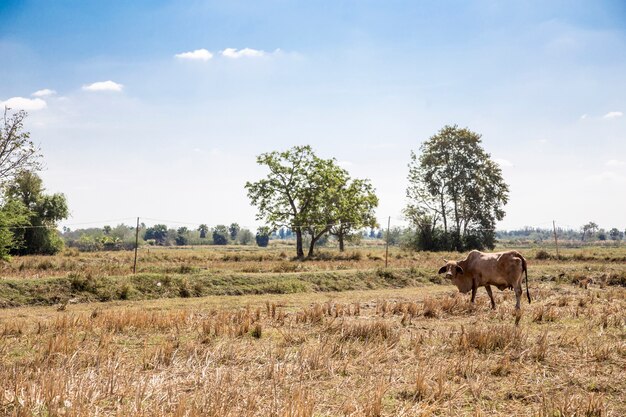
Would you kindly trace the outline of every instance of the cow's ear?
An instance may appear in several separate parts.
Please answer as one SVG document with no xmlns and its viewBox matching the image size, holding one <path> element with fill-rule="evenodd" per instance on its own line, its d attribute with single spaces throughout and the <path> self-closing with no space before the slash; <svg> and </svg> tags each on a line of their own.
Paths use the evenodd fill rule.
<svg viewBox="0 0 626 417">
<path fill-rule="evenodd" d="M 457 267 L 457 273 L 462 275 L 463 273 L 464 275 L 464 270 L 459 266 L 457 264 L 456 269 Z"/>
<path fill-rule="evenodd" d="M 443 266 L 443 268 L 442 266 L 438 272 L 438 274 L 441 274 L 446 272 L 447 270 L 447 266 Z"/>
</svg>

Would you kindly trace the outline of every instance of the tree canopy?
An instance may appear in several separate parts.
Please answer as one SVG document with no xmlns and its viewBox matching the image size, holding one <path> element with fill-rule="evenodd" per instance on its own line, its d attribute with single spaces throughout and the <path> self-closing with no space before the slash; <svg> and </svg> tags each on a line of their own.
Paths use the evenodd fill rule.
<svg viewBox="0 0 626 417">
<path fill-rule="evenodd" d="M 26 211 L 28 222 L 26 227 L 17 227 L 13 229 L 14 239 L 17 244 L 11 252 L 17 254 L 53 254 L 59 251 L 64 245 L 56 230 L 56 223 L 60 220 L 67 218 L 69 213 L 65 196 L 59 192 L 51 195 L 45 194 L 41 178 L 35 173 L 28 171 L 21 171 L 15 175 L 13 181 L 6 186 L 5 197 L 6 202 L 20 202 Z"/>
<path fill-rule="evenodd" d="M 417 246 L 422 249 L 437 250 L 457 250 L 493 248 L 495 243 L 495 223 L 504 217 L 503 206 L 508 202 L 508 187 L 503 178 L 500 168 L 482 147 L 480 135 L 465 128 L 460 128 L 455 125 L 442 128 L 438 133 L 422 144 L 419 156 L 412 151 L 409 169 L 407 195 L 410 201 L 404 211 L 406 216 L 417 229 Z"/>
<path fill-rule="evenodd" d="M 296 238 L 296 253 L 298 257 L 304 257 L 303 235 L 307 234 L 310 238 L 308 256 L 313 255 L 316 242 L 329 232 L 331 228 L 341 222 L 341 217 L 347 213 L 341 210 L 340 203 L 346 200 L 345 194 L 348 189 L 350 179 L 347 171 L 340 167 L 334 159 L 322 159 L 315 154 L 310 146 L 297 146 L 283 152 L 270 152 L 261 154 L 256 161 L 270 170 L 267 177 L 256 182 L 247 182 L 245 186 L 252 204 L 258 207 L 257 220 L 262 220 L 274 230 L 286 227 L 294 231 Z M 363 189 L 365 182 L 355 184 L 352 190 Z"/>
<path fill-rule="evenodd" d="M 336 196 L 336 200 L 332 203 L 332 207 L 336 210 L 336 223 L 330 230 L 330 234 L 338 238 L 340 251 L 344 252 L 344 239 L 355 231 L 368 227 L 372 228 L 377 226 L 374 209 L 378 206 L 378 199 L 369 180 L 354 179 L 345 185 Z"/>
</svg>

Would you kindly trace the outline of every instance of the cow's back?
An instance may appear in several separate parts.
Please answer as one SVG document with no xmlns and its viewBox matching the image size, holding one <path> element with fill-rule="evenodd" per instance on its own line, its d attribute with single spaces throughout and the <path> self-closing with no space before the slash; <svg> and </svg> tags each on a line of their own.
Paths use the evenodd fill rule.
<svg viewBox="0 0 626 417">
<path fill-rule="evenodd" d="M 501 289 L 514 286 L 521 277 L 522 267 L 522 257 L 518 252 L 514 251 L 491 253 L 484 253 L 477 251 L 471 251 L 466 259 L 466 273 L 474 279 L 478 286 L 493 285 Z"/>
</svg>

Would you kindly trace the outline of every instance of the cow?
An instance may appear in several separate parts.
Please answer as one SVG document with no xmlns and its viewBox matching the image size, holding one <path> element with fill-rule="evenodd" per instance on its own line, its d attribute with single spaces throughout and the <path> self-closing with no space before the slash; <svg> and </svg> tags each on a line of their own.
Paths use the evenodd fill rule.
<svg viewBox="0 0 626 417">
<path fill-rule="evenodd" d="M 524 257 L 517 251 L 511 251 L 495 253 L 484 253 L 474 250 L 468 254 L 466 260 L 456 261 L 446 261 L 446 265 L 440 268 L 439 274 L 445 273 L 446 278 L 451 280 L 461 293 L 472 291 L 471 302 L 475 302 L 477 288 L 484 286 L 491 300 L 491 308 L 495 310 L 495 303 L 491 288 L 491 284 L 501 290 L 508 289 L 514 289 L 516 297 L 516 309 L 520 310 L 520 299 L 523 292 L 522 287 L 522 274 L 526 275 L 526 291 L 529 304 L 531 299 L 528 287 L 527 263 Z"/>
</svg>

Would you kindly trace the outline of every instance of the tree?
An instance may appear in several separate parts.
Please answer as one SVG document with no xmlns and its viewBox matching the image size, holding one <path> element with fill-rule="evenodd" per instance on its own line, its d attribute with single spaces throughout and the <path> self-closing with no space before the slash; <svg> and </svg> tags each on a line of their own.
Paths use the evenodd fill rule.
<svg viewBox="0 0 626 417">
<path fill-rule="evenodd" d="M 229 229 L 224 225 L 219 225 L 214 228 L 212 233 L 213 237 L 213 241 L 215 245 L 226 245 L 228 244 L 229 234 Z"/>
<path fill-rule="evenodd" d="M 205 239 L 209 230 L 208 226 L 205 224 L 201 224 L 197 229 L 200 233 L 199 237 L 202 239 Z"/>
<path fill-rule="evenodd" d="M 103 228 L 103 232 L 105 235 L 109 235 L 110 234 L 112 229 L 110 225 L 105 225 Z"/>
<path fill-rule="evenodd" d="M 69 213 L 65 196 L 59 192 L 51 195 L 44 194 L 44 189 L 41 178 L 35 173 L 28 171 L 22 171 L 15 174 L 11 183 L 6 186 L 4 198 L 8 201 L 19 201 L 28 211 L 28 227 L 13 229 L 14 238 L 20 245 L 13 248 L 12 253 L 21 255 L 30 254 L 54 254 L 63 248 L 63 242 L 56 229 L 57 222 L 68 217 Z"/>
<path fill-rule="evenodd" d="M 165 245 L 167 241 L 168 237 L 168 230 L 166 225 L 162 224 L 157 224 L 153 226 L 146 229 L 144 236 L 144 240 L 154 240 L 157 245 Z"/>
<path fill-rule="evenodd" d="M 455 125 L 442 128 L 438 133 L 422 144 L 419 156 L 412 152 L 409 168 L 407 195 L 410 201 L 404 211 L 405 215 L 418 230 L 418 234 L 433 233 L 441 229 L 443 240 L 439 249 L 453 249 L 457 250 L 491 248 L 495 245 L 495 223 L 505 217 L 503 207 L 508 201 L 508 187 L 502 176 L 501 170 L 482 147 L 480 135 L 465 128 L 459 128 Z"/>
<path fill-rule="evenodd" d="M 229 227 L 229 232 L 231 240 L 236 240 L 238 234 L 241 228 L 240 227 L 237 223 L 232 223 Z"/>
<path fill-rule="evenodd" d="M 270 237 L 270 228 L 268 227 L 259 227 L 256 234 L 255 238 L 256 242 L 259 247 L 267 247 L 269 243 Z"/>
<path fill-rule="evenodd" d="M 8 115 L 9 109 L 5 107 L 3 121 L 0 127 L 0 183 L 6 182 L 22 172 L 35 172 L 41 168 L 39 150 L 30 139 L 30 133 L 23 130 L 23 123 L 28 114 L 24 110 Z"/>
<path fill-rule="evenodd" d="M 368 180 L 355 179 L 340 189 L 336 196 L 336 200 L 331 204 L 337 212 L 335 218 L 336 223 L 330 230 L 330 234 L 336 236 L 339 242 L 339 251 L 344 252 L 344 240 L 352 231 L 361 229 L 365 227 L 376 227 L 377 225 L 374 210 L 378 203 L 378 199 L 374 193 L 374 190 Z"/>
<path fill-rule="evenodd" d="M 610 235 L 611 240 L 616 241 L 621 240 L 623 236 L 622 232 L 616 228 L 612 228 L 609 232 L 609 237 Z"/>
<path fill-rule="evenodd" d="M 257 220 L 263 220 L 274 230 L 284 226 L 292 229 L 296 236 L 296 250 L 298 258 L 304 257 L 303 242 L 303 234 L 308 233 L 311 237 L 308 255 L 312 255 L 316 243 L 334 225 L 336 212 L 330 203 L 337 200 L 336 193 L 346 184 L 348 176 L 346 171 L 339 167 L 334 159 L 325 160 L 316 156 L 310 146 L 297 146 L 286 151 L 265 153 L 257 157 L 257 163 L 266 166 L 270 171 L 267 177 L 256 182 L 247 182 L 245 187 L 252 204 L 258 207 Z"/>
<path fill-rule="evenodd" d="M 237 237 L 238 241 L 241 245 L 248 245 L 252 243 L 254 241 L 255 237 L 249 229 L 243 228 L 245 229 L 241 229 Z"/>
<path fill-rule="evenodd" d="M 178 228 L 176 237 L 175 242 L 176 240 L 176 245 L 183 246 L 188 244 L 189 238 L 189 230 L 188 228 L 183 226 Z"/>
<path fill-rule="evenodd" d="M 583 232 L 581 240 L 585 241 L 586 236 L 594 236 L 597 229 L 598 229 L 598 225 L 594 222 L 592 221 L 582 226 L 582 230 Z"/>
</svg>

